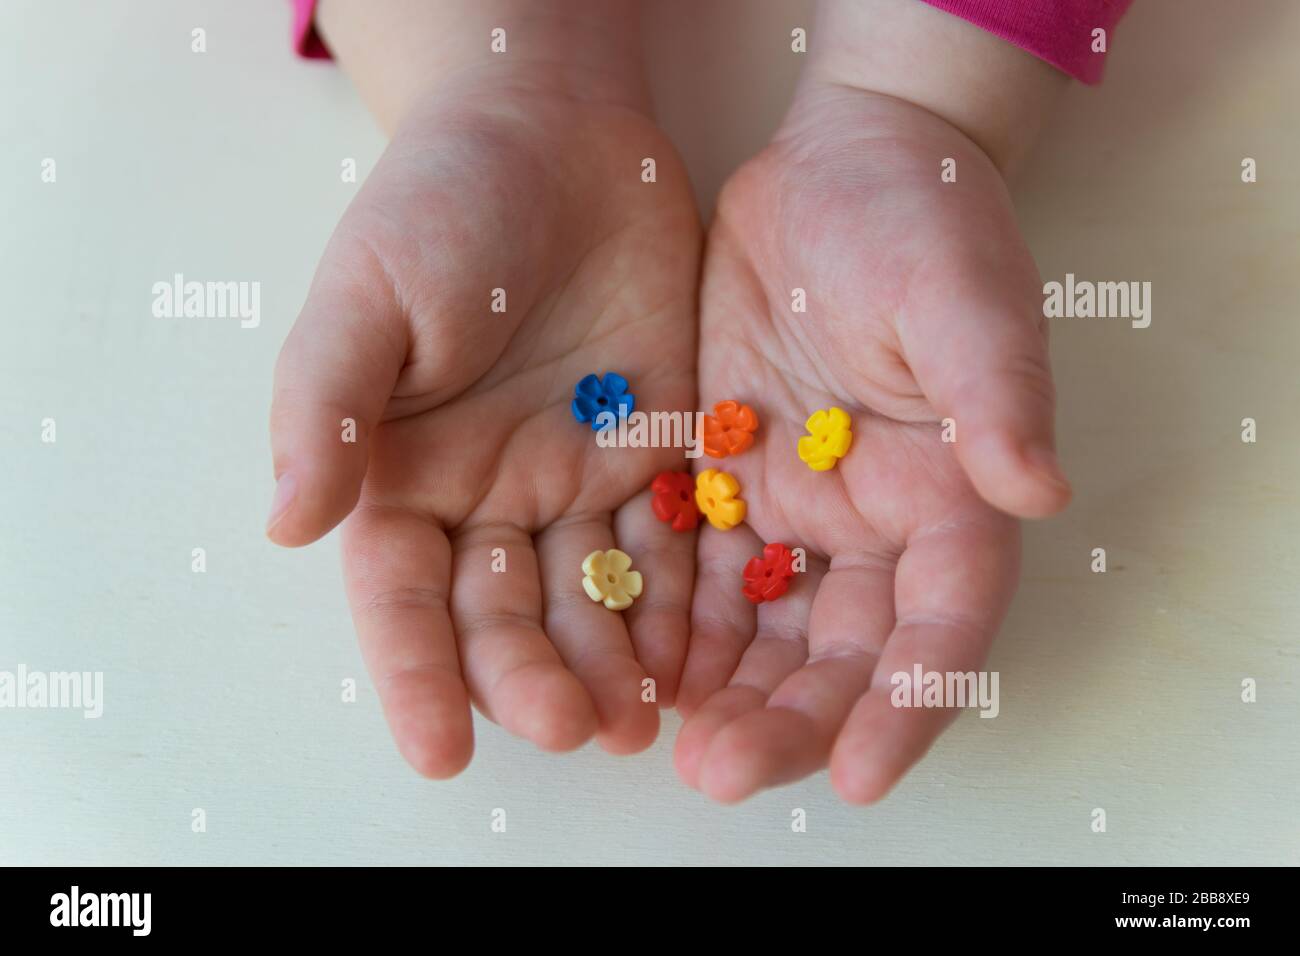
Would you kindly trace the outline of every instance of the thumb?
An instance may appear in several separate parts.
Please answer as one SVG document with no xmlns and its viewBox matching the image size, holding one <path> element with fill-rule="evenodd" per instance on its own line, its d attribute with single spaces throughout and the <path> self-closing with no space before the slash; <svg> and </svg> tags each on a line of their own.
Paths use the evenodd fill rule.
<svg viewBox="0 0 1300 956">
<path fill-rule="evenodd" d="M 905 325 L 902 334 L 904 354 L 929 402 L 945 421 L 947 440 L 953 441 L 957 458 L 979 494 L 997 508 L 1020 517 L 1045 517 L 1063 510 L 1073 494 L 1056 456 L 1054 430 L 1055 397 L 1045 333 L 1033 304 L 1009 291 L 1003 296 L 981 283 L 970 284 Z"/>
<path fill-rule="evenodd" d="M 367 469 L 370 437 L 380 420 L 406 357 L 408 341 L 404 322 L 391 294 L 375 297 L 354 288 L 332 288 L 318 280 L 283 347 L 276 365 L 271 416 L 271 441 L 277 485 L 265 533 L 277 544 L 292 547 L 305 545 L 322 537 L 353 510 Z"/>
</svg>

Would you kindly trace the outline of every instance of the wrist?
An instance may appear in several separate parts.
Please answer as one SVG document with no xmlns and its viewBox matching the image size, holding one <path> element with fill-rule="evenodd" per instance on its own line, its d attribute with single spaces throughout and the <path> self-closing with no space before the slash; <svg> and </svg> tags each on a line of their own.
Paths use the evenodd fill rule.
<svg viewBox="0 0 1300 956">
<path fill-rule="evenodd" d="M 1004 175 L 1014 170 L 1035 141 L 1050 110 L 1070 80 L 1061 72 L 1009 43 L 961 19 L 914 0 L 819 0 L 817 18 L 810 44 L 811 54 L 795 104 L 829 87 L 854 89 L 900 99 L 933 113 L 961 131 L 984 151 Z"/>
<path fill-rule="evenodd" d="M 316 14 L 317 28 L 384 128 L 391 132 L 417 103 L 443 92 L 491 87 L 499 94 L 539 93 L 622 106 L 650 113 L 650 99 L 642 65 L 635 0 L 437 0 L 388 0 L 381 4 L 347 0 L 320 0 Z"/>
</svg>

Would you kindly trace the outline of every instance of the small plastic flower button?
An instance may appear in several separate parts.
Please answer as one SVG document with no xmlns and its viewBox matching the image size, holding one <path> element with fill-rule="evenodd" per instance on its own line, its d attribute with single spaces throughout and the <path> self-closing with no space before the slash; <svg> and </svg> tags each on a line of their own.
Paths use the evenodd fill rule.
<svg viewBox="0 0 1300 956">
<path fill-rule="evenodd" d="M 852 437 L 850 416 L 839 407 L 815 411 L 806 421 L 805 426 L 810 434 L 800 438 L 798 442 L 798 455 L 813 471 L 824 471 L 833 468 L 849 449 Z"/>
<path fill-rule="evenodd" d="M 712 526 L 723 531 L 732 529 L 744 520 L 746 512 L 746 503 L 737 496 L 740 490 L 737 480 L 731 475 L 716 469 L 708 469 L 697 476 L 695 495 L 696 504 Z"/>
<path fill-rule="evenodd" d="M 770 543 L 765 546 L 761 557 L 750 558 L 743 570 L 744 583 L 743 592 L 746 598 L 756 604 L 775 600 L 785 594 L 795 573 L 793 567 L 794 551 L 780 543 Z"/>
<path fill-rule="evenodd" d="M 604 604 L 608 609 L 621 611 L 631 606 L 633 600 L 642 593 L 643 583 L 641 573 L 631 570 L 631 557 L 617 548 L 604 551 L 596 550 L 589 554 L 582 563 L 584 590 L 593 601 Z"/>
<path fill-rule="evenodd" d="M 618 418 L 624 418 L 633 410 L 635 402 L 634 396 L 628 392 L 629 383 L 624 377 L 613 372 L 607 372 L 602 379 L 594 374 L 589 374 L 579 381 L 575 389 L 575 396 L 571 404 L 571 411 L 579 422 L 590 422 L 592 430 L 601 430 L 614 424 Z M 617 418 L 600 421 L 598 416 L 605 411 L 613 413 Z"/>
<path fill-rule="evenodd" d="M 752 446 L 755 432 L 758 426 L 758 418 L 753 409 L 734 400 L 725 400 L 714 405 L 714 415 L 704 415 L 703 450 L 709 457 L 720 458 L 740 454 Z"/>
<path fill-rule="evenodd" d="M 698 525 L 700 514 L 694 495 L 695 481 L 689 473 L 679 472 L 662 472 L 652 482 L 651 489 L 654 494 L 651 503 L 655 515 L 660 521 L 671 522 L 671 526 L 674 531 L 690 531 Z"/>
</svg>

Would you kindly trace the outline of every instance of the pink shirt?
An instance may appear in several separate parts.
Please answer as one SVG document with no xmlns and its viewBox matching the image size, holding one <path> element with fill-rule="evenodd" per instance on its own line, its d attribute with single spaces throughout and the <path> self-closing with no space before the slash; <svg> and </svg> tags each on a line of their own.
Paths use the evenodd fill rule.
<svg viewBox="0 0 1300 956">
<path fill-rule="evenodd" d="M 962 18 L 1014 44 L 1087 84 L 1095 84 L 1101 80 L 1106 53 L 1093 49 L 1098 45 L 1094 30 L 1104 30 L 1104 50 L 1109 50 L 1113 30 L 1133 0 L 922 0 L 932 6 Z M 316 0 L 293 0 L 293 44 L 300 55 L 310 58 L 328 58 L 330 53 L 313 27 L 313 16 Z"/>
<path fill-rule="evenodd" d="M 1093 31 L 1104 30 L 1103 50 L 1109 50 L 1114 28 L 1133 0 L 923 0 L 928 4 L 962 18 L 1018 46 L 1086 84 L 1095 84 L 1101 81 L 1106 52 L 1093 52 L 1097 42 Z"/>
<path fill-rule="evenodd" d="M 302 56 L 308 58 L 330 58 L 331 54 L 320 38 L 314 27 L 313 19 L 316 0 L 291 0 L 293 8 L 292 35 L 295 50 Z"/>
</svg>

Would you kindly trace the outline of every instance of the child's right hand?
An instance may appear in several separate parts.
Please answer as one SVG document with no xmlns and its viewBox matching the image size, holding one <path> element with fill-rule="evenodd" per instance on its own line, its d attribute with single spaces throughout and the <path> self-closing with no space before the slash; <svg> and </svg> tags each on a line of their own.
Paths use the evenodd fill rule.
<svg viewBox="0 0 1300 956">
<path fill-rule="evenodd" d="M 407 111 L 388 149 L 338 226 L 276 368 L 272 437 L 278 490 L 267 534 L 290 547 L 312 542 L 346 517 L 343 541 L 347 587 L 361 646 L 399 750 L 424 775 L 444 778 L 462 769 L 472 753 L 471 700 L 493 721 L 549 750 L 573 749 L 594 734 L 605 749 L 622 754 L 646 747 L 658 732 L 657 706 L 642 702 L 642 679 L 655 677 L 660 705 L 671 702 L 686 647 L 694 540 L 655 521 L 643 493 L 658 470 L 682 468 L 681 449 L 599 449 L 589 426 L 572 420 L 568 406 L 583 375 L 616 370 L 630 380 L 639 408 L 695 407 L 695 309 L 700 231 L 692 196 L 672 146 L 641 110 L 608 96 L 608 85 L 592 82 L 603 98 L 583 99 L 545 72 L 504 59 L 463 70 Z M 580 563 L 590 551 L 617 546 L 632 554 L 653 589 L 624 614 L 608 611 L 582 594 Z M 642 158 L 656 158 L 657 182 L 641 181 Z M 495 289 L 505 289 L 505 312 L 491 310 Z M 355 444 L 343 440 L 347 419 L 355 420 Z"/>
</svg>

